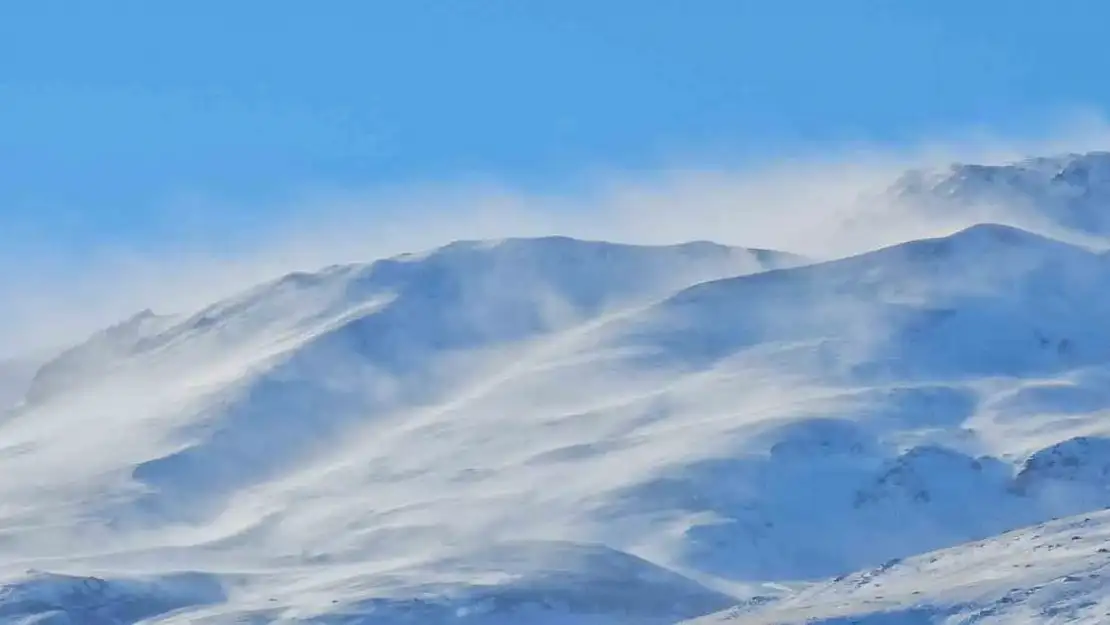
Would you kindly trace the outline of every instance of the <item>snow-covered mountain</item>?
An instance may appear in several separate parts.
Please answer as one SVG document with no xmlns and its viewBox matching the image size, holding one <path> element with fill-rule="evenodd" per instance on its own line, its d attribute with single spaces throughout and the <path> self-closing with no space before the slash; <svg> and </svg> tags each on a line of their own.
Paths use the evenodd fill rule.
<svg viewBox="0 0 1110 625">
<path fill-rule="evenodd" d="M 996 220 L 1067 234 L 1092 236 L 1102 238 L 1110 235 L 1110 152 L 1089 152 L 1030 158 L 1015 162 L 989 165 L 962 163 L 938 169 L 913 170 L 902 176 L 887 192 L 900 200 L 921 205 L 938 216 L 956 219 L 970 214 L 979 219 Z"/>
<path fill-rule="evenodd" d="M 550 238 L 457 243 L 429 252 L 287 276 L 187 315 L 140 313 L 72 347 L 19 380 L 24 396 L 0 416 L 0 476 L 0 507 L 0 623 L 247 623 L 549 625 L 668 624 L 726 610 L 714 618 L 767 623 L 814 617 L 830 622 L 928 623 L 1041 614 L 1079 596 L 1074 615 L 1103 605 L 1095 584 L 1053 580 L 1088 574 L 1100 556 L 1080 551 L 1101 537 L 1110 462 L 1110 256 L 1009 225 L 987 224 L 818 263 L 790 254 L 701 243 L 656 247 Z M 1080 536 L 1046 563 L 1021 550 L 1053 542 L 1058 531 Z M 984 582 L 979 591 L 957 592 L 971 577 Z"/>
</svg>

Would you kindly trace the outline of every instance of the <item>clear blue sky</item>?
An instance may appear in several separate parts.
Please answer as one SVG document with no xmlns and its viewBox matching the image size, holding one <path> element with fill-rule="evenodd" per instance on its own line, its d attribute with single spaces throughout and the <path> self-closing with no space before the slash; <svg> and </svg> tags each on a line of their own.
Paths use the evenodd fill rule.
<svg viewBox="0 0 1110 625">
<path fill-rule="evenodd" d="M 0 6 L 0 247 L 33 230 L 77 246 L 174 236 L 161 211 L 168 199 L 192 191 L 257 207 L 224 217 L 232 230 L 266 218 L 267 201 L 307 185 L 369 186 L 492 177 L 527 186 L 553 187 L 592 167 L 649 168 L 680 158 L 730 159 L 848 140 L 899 142 L 976 124 L 1018 134 L 1071 106 L 1110 107 L 1110 3 L 1100 0 L 589 0 L 268 0 L 84 1 L 22 0 Z"/>
</svg>

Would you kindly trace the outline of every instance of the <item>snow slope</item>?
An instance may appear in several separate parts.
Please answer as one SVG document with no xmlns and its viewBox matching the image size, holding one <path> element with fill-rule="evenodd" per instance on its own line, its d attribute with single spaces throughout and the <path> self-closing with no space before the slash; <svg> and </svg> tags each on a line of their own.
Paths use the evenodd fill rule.
<svg viewBox="0 0 1110 625">
<path fill-rule="evenodd" d="M 1110 335 L 1098 321 L 1110 310 L 1110 300 L 1104 292 L 1110 264 L 1105 256 L 1014 228 L 991 224 L 974 226 L 947 237 L 915 241 L 840 260 L 742 278 L 711 282 L 688 289 L 661 306 L 627 322 L 629 329 L 621 339 L 702 364 L 766 343 L 821 341 L 821 356 L 836 359 L 820 363 L 825 375 L 831 365 L 854 379 L 945 379 L 986 375 L 1031 375 L 1103 362 L 1110 353 Z"/>
<path fill-rule="evenodd" d="M 895 564 L 937 550 L 955 571 L 988 544 L 1005 556 L 1008 533 L 1062 516 L 1103 519 L 1097 511 L 1110 505 L 1110 392 L 1110 257 L 1012 226 L 980 224 L 943 237 L 919 240 L 816 264 L 788 254 L 700 243 L 652 248 L 551 238 L 457 243 L 429 252 L 287 276 L 191 314 L 164 316 L 145 311 L 88 339 L 38 368 L 22 399 L 0 416 L 0 476 L 0 511 L 0 622 L 430 624 L 436 623 L 586 625 L 671 623 L 716 612 L 747 598 L 752 615 L 835 614 L 841 602 L 865 616 L 869 592 L 826 602 L 820 588 L 839 598 L 853 571 L 901 572 Z M 933 623 L 976 601 L 937 585 L 928 609 L 898 616 Z M 901 594 L 890 610 L 913 608 Z"/>
<path fill-rule="evenodd" d="M 874 568 L 839 577 L 780 600 L 765 597 L 711 616 L 688 621 L 689 625 L 734 624 L 753 625 L 825 624 L 830 625 L 924 625 L 936 623 L 961 623 L 1021 625 L 1041 623 L 1098 624 L 1110 619 L 1110 530 L 1110 512 L 1100 511 L 1007 532 L 984 540 L 901 560 L 892 560 Z"/>
<path fill-rule="evenodd" d="M 493 578 L 479 598 L 451 599 L 442 616 L 474 603 L 542 599 L 611 615 L 633 613 L 668 597 L 687 611 L 651 610 L 663 622 L 728 605 L 729 597 L 613 548 L 592 547 L 589 531 L 575 531 L 573 499 L 592 492 L 587 483 L 569 489 L 545 517 L 520 497 L 536 487 L 519 469 L 557 480 L 558 455 L 601 432 L 577 427 L 573 435 L 543 432 L 560 421 L 566 407 L 551 402 L 550 424 L 521 418 L 537 398 L 512 386 L 538 377 L 550 394 L 575 384 L 588 404 L 615 400 L 584 391 L 607 386 L 605 380 L 559 374 L 557 358 L 573 350 L 591 325 L 700 281 L 803 262 L 792 255 L 699 243 L 654 249 L 551 238 L 453 244 L 434 252 L 286 277 L 189 316 L 163 318 L 145 311 L 58 356 L 38 370 L 24 401 L 4 415 L 0 428 L 0 465 L 5 475 L 28 476 L 1 486 L 0 544 L 11 589 L 25 588 L 28 567 L 129 587 L 131 579 L 202 570 L 225 586 L 229 598 L 213 617 L 221 621 L 230 615 L 374 609 L 384 623 L 422 594 L 476 586 L 483 576 Z M 547 561 L 568 562 L 566 575 L 588 586 L 642 588 L 610 608 L 601 599 L 567 598 Z M 523 541 L 537 554 L 507 568 L 479 562 Z M 501 412 L 487 415 L 479 405 L 495 394 Z M 311 605 L 273 606 L 272 593 Z M 517 533 L 499 531 L 516 516 L 527 517 Z"/>
</svg>

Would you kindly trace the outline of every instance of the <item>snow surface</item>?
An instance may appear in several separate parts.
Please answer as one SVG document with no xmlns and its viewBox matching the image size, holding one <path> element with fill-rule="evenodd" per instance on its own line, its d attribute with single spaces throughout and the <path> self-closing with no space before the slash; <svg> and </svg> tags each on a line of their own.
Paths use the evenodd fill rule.
<svg viewBox="0 0 1110 625">
<path fill-rule="evenodd" d="M 711 616 L 692 620 L 688 624 L 784 625 L 804 623 L 810 625 L 924 625 L 936 623 L 961 623 L 1023 625 L 1039 623 L 1098 624 L 1110 619 L 1110 512 L 1101 511 L 1008 532 L 983 540 L 902 560 L 892 560 L 875 567 L 818 584 L 787 598 L 763 597 Z"/>
<path fill-rule="evenodd" d="M 1106 617 L 1098 574 L 1110 497 L 1110 256 L 1008 225 L 980 224 L 943 237 L 917 240 L 829 262 L 705 243 L 652 247 L 550 238 L 456 243 L 428 252 L 284 277 L 188 315 L 137 314 L 50 359 L 33 374 L 0 375 L 23 394 L 0 418 L 0 623 L 245 623 L 551 625 L 669 624 L 725 610 L 707 621 L 869 623 L 1050 622 Z M 1080 176 L 1076 156 L 969 173 L 986 180 L 1066 169 L 1068 185 L 1096 185 L 1103 155 L 1094 154 Z"/>
</svg>

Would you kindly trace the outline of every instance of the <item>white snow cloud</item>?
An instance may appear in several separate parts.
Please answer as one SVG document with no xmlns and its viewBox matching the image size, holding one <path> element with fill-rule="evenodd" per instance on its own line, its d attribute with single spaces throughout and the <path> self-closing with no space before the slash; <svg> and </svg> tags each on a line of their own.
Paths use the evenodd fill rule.
<svg viewBox="0 0 1110 625">
<path fill-rule="evenodd" d="M 23 241 L 19 253 L 0 254 L 0 357 L 63 343 L 145 308 L 166 311 L 190 310 L 249 285 L 294 270 L 307 270 L 335 263 L 367 261 L 392 254 L 435 247 L 454 240 L 561 234 L 583 238 L 645 243 L 663 243 L 705 239 L 745 246 L 777 248 L 820 256 L 841 255 L 907 239 L 948 232 L 965 225 L 902 215 L 899 219 L 841 227 L 870 206 L 866 196 L 882 190 L 907 168 L 939 165 L 951 162 L 999 162 L 1028 155 L 1097 149 L 1110 145 L 1110 126 L 1097 116 L 1079 115 L 1038 139 L 1011 141 L 982 132 L 969 132 L 962 138 L 925 141 L 911 148 L 848 146 L 752 165 L 732 167 L 683 166 L 648 172 L 608 172 L 585 177 L 578 191 L 562 194 L 537 193 L 492 183 L 414 189 L 307 191 L 287 201 L 292 205 L 262 231 L 252 230 L 232 237 L 235 243 L 184 243 L 158 251 L 117 246 L 100 248 L 78 266 L 60 261 L 49 245 Z M 190 232 L 227 230 L 216 217 L 212 223 L 189 223 Z"/>
</svg>

